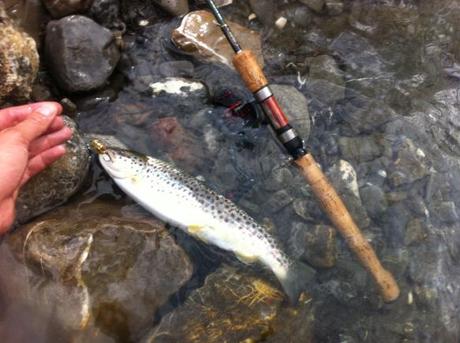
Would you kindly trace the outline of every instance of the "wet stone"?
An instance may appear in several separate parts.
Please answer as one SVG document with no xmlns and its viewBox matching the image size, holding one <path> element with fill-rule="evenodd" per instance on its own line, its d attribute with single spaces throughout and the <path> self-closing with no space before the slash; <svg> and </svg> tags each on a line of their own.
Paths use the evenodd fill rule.
<svg viewBox="0 0 460 343">
<path fill-rule="evenodd" d="M 74 204 L 59 210 L 15 231 L 1 247 L 3 262 L 8 249 L 13 252 L 17 260 L 12 266 L 2 262 L 1 269 L 17 267 L 14 277 L 1 278 L 2 289 L 9 297 L 11 311 L 22 305 L 31 306 L 36 320 L 43 320 L 59 328 L 66 335 L 64 341 L 88 341 L 85 337 L 94 337 L 90 341 L 103 342 L 109 337 L 116 341 L 137 341 L 151 324 L 154 313 L 168 301 L 169 297 L 188 281 L 192 274 L 193 268 L 188 257 L 167 232 L 164 225 L 147 214 L 130 214 L 119 205 L 98 201 L 89 204 Z M 30 297 L 31 286 L 34 290 L 34 296 Z"/>
<path fill-rule="evenodd" d="M 380 143 L 381 139 L 374 135 L 374 136 L 341 137 L 338 140 L 338 144 L 340 148 L 340 152 L 343 158 L 350 161 L 361 162 L 366 162 L 371 161 L 381 156 L 383 148 Z"/>
<path fill-rule="evenodd" d="M 445 201 L 441 202 L 437 202 L 433 203 L 431 209 L 432 215 L 439 219 L 441 221 L 447 223 L 453 223 L 458 222 L 459 218 L 458 212 L 455 203 L 452 201 Z"/>
<path fill-rule="evenodd" d="M 314 267 L 321 268 L 331 268 L 335 266 L 337 258 L 336 235 L 336 230 L 330 226 L 324 225 L 318 225 L 310 226 L 304 223 L 296 222 L 292 226 L 289 242 L 289 247 L 293 257 L 303 259 Z"/>
<path fill-rule="evenodd" d="M 89 166 L 89 155 L 86 143 L 84 139 L 77 129 L 75 122 L 68 117 L 64 117 L 67 126 L 73 129 L 73 138 L 65 144 L 67 150 L 66 155 L 42 172 L 33 177 L 21 190 L 18 197 L 16 209 L 17 212 L 16 219 L 18 223 L 24 223 L 36 216 L 52 209 L 62 204 L 78 191 L 84 180 L 88 172 Z"/>
<path fill-rule="evenodd" d="M 120 57 L 119 51 L 115 43 L 114 37 L 110 31 L 99 25 L 89 18 L 75 15 L 64 18 L 58 21 L 52 21 L 48 24 L 45 45 L 45 55 L 52 75 L 56 80 L 61 88 L 68 92 L 89 91 L 105 85 L 107 80 L 114 70 Z M 87 63 L 88 59 L 93 62 Z"/>
<path fill-rule="evenodd" d="M 314 320 L 314 308 L 308 295 L 302 297 L 298 308 L 291 308 L 282 306 L 284 295 L 271 283 L 246 272 L 242 272 L 227 266 L 223 266 L 207 277 L 203 286 L 192 292 L 184 304 L 165 316 L 157 326 L 149 332 L 141 342 L 146 343 L 163 343 L 178 342 L 189 343 L 196 342 L 207 343 L 230 342 L 256 342 L 262 340 L 266 342 L 278 342 L 288 336 L 292 342 L 299 341 L 308 343 L 313 341 L 312 325 Z"/>
<path fill-rule="evenodd" d="M 329 15 L 334 16 L 342 14 L 344 10 L 344 2 L 341 0 L 325 0 L 325 4 L 326 10 Z"/>
<path fill-rule="evenodd" d="M 68 15 L 82 13 L 89 9 L 93 1 L 94 0 L 57 0 L 59 1 L 53 0 L 42 0 L 42 1 L 48 10 L 54 18 L 61 18 Z"/>
<path fill-rule="evenodd" d="M 405 244 L 408 245 L 414 245 L 422 243 L 423 241 L 427 239 L 428 235 L 428 231 L 425 224 L 424 223 L 421 219 L 415 218 L 408 222 L 407 227 L 406 225 Z"/>
<path fill-rule="evenodd" d="M 315 79 L 323 79 L 327 81 L 343 87 L 345 86 L 345 82 L 343 78 L 343 72 L 339 68 L 334 58 L 330 56 L 326 55 L 322 55 L 314 57 L 308 58 L 306 61 L 309 67 L 309 74 L 310 78 Z"/>
<path fill-rule="evenodd" d="M 101 25 L 110 28 L 116 28 L 120 26 L 121 22 L 119 18 L 120 10 L 120 5 L 119 0 L 94 0 L 90 8 L 89 7 L 88 15 Z"/>
<path fill-rule="evenodd" d="M 3 8 L 3 4 L 0 3 L 0 106 L 7 97 L 11 99 L 21 100 L 28 99 L 32 90 L 32 84 L 36 77 L 39 65 L 39 58 L 35 41 L 28 35 L 20 30 L 7 15 Z"/>
<path fill-rule="evenodd" d="M 362 203 L 359 192 L 356 171 L 350 163 L 344 160 L 341 160 L 333 165 L 327 172 L 328 176 L 338 192 L 341 196 L 350 212 L 360 228 L 365 228 L 370 225 L 370 220 Z"/>
<path fill-rule="evenodd" d="M 164 77 L 180 77 L 189 78 L 194 75 L 194 66 L 191 62 L 184 60 L 180 61 L 169 61 L 161 63 L 159 67 L 159 73 Z"/>
<path fill-rule="evenodd" d="M 188 0 L 152 0 L 169 13 L 176 16 L 183 15 L 189 12 L 189 9 Z"/>
<path fill-rule="evenodd" d="M 283 189 L 281 190 L 280 190 L 275 193 L 271 194 L 268 200 L 264 205 L 265 210 L 269 213 L 273 213 L 277 212 L 281 210 L 290 204 L 291 204 L 294 199 L 292 195 L 290 195 L 288 191 L 287 191 Z"/>
<path fill-rule="evenodd" d="M 275 21 L 275 15 L 277 12 L 278 2 L 275 0 L 268 0 L 264 1 L 256 0 L 248 0 L 252 10 L 256 15 L 258 20 L 265 25 L 273 25 Z"/>
<path fill-rule="evenodd" d="M 385 194 L 381 188 L 371 183 L 367 183 L 359 189 L 362 202 L 365 207 L 368 214 L 371 218 L 377 219 L 387 210 L 388 206 L 387 200 Z"/>
<path fill-rule="evenodd" d="M 298 0 L 302 3 L 306 5 L 310 8 L 317 12 L 322 12 L 323 8 L 324 10 L 325 1 L 323 0 Z"/>
<path fill-rule="evenodd" d="M 293 86 L 275 84 L 269 85 L 280 104 L 293 127 L 295 127 L 302 139 L 307 140 L 310 134 L 310 125 L 311 127 L 310 115 L 308 109 L 308 102 L 304 95 Z"/>
<path fill-rule="evenodd" d="M 41 44 L 43 29 L 43 24 L 48 18 L 47 12 L 41 0 L 30 0 L 26 1 L 16 0 L 7 0 L 2 2 L 4 2 L 6 6 L 7 15 L 14 20 L 17 25 L 26 33 L 34 39 L 39 49 Z"/>
<path fill-rule="evenodd" d="M 390 168 L 389 181 L 396 187 L 400 186 L 404 184 L 412 183 L 428 175 L 429 173 L 429 167 L 425 152 L 416 146 L 412 140 L 408 138 L 403 138 L 399 143 L 398 141 L 394 149 L 396 157 Z"/>
<path fill-rule="evenodd" d="M 184 17 L 180 26 L 172 34 L 172 40 L 177 47 L 199 59 L 206 62 L 217 62 L 225 64 L 233 69 L 232 60 L 234 53 L 231 47 L 225 39 L 220 28 L 216 23 L 212 13 L 205 11 L 194 11 Z M 241 45 L 253 51 L 256 55 L 259 63 L 263 66 L 264 64 L 262 55 L 260 34 L 254 31 L 248 29 L 238 24 L 227 21 L 232 30 L 237 37 Z"/>
</svg>

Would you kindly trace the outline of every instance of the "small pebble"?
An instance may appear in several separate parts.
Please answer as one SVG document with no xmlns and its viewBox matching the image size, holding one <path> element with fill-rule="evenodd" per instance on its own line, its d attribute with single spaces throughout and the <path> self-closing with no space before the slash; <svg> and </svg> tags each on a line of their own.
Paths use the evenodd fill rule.
<svg viewBox="0 0 460 343">
<path fill-rule="evenodd" d="M 287 23 L 287 19 L 284 17 L 280 17 L 276 20 L 275 24 L 277 28 L 281 30 L 285 27 Z"/>
</svg>

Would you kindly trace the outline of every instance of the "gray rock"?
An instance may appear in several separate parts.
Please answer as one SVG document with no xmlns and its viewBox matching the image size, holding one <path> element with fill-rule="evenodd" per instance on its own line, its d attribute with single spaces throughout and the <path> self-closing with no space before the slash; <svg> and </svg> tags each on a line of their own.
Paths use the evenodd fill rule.
<svg viewBox="0 0 460 343">
<path fill-rule="evenodd" d="M 300 258 L 306 261 L 313 266 L 319 268 L 331 268 L 335 266 L 337 258 L 336 235 L 336 230 L 330 226 L 324 225 L 316 225 L 312 227 L 309 227 L 304 223 L 297 222 L 293 224 L 289 241 L 289 246 L 292 252 L 294 258 Z"/>
<path fill-rule="evenodd" d="M 39 65 L 39 58 L 35 41 L 28 35 L 20 30 L 6 14 L 2 5 L 0 2 L 0 105 L 6 98 L 23 100 L 28 98 L 32 90 L 32 84 L 37 74 Z"/>
<path fill-rule="evenodd" d="M 370 183 L 366 183 L 363 187 L 360 188 L 360 194 L 362 202 L 365 207 L 368 214 L 371 218 L 377 219 L 388 209 L 388 204 L 386 199 L 385 194 L 381 188 L 377 186 Z"/>
<path fill-rule="evenodd" d="M 156 82 L 154 82 L 149 85 L 153 96 L 155 97 L 166 96 L 169 98 L 178 98 L 177 101 L 181 101 L 180 98 L 187 99 L 193 98 L 197 98 L 205 101 L 208 97 L 208 93 L 203 83 L 188 79 L 176 77 L 169 77 Z"/>
<path fill-rule="evenodd" d="M 120 12 L 120 5 L 119 0 L 94 0 L 87 14 L 98 23 L 103 26 L 110 28 L 114 28 L 119 27 L 121 23 L 119 18 Z"/>
<path fill-rule="evenodd" d="M 2 289 L 8 296 L 13 295 L 10 310 L 26 305 L 35 309 L 36 320 L 42 319 L 58 328 L 39 337 L 51 336 L 48 341 L 55 341 L 57 332 L 66 333 L 62 341 L 84 341 L 107 342 L 98 337 L 97 331 L 104 337 L 108 336 L 117 341 L 136 341 L 151 325 L 153 314 L 168 301 L 169 297 L 188 281 L 192 274 L 193 268 L 189 258 L 168 233 L 163 224 L 142 212 L 126 211 L 120 205 L 103 202 L 94 202 L 90 204 L 81 203 L 63 208 L 15 231 L 2 246 L 2 263 L 6 249 L 11 249 L 20 263 L 13 277 L 1 278 Z M 34 290 L 34 297 L 30 296 L 31 286 Z M 2 271 L 9 266 L 3 264 Z"/>
<path fill-rule="evenodd" d="M 415 218 L 408 222 L 407 226 L 406 224 L 405 244 L 409 246 L 410 245 L 416 245 L 421 243 L 428 238 L 428 231 L 425 224 L 424 224 L 422 220 Z"/>
<path fill-rule="evenodd" d="M 308 79 L 306 83 L 306 91 L 309 97 L 313 98 L 317 102 L 322 106 L 328 107 L 332 107 L 340 100 L 344 99 L 345 95 L 345 87 L 322 79 L 312 80 Z"/>
<path fill-rule="evenodd" d="M 146 343 L 158 343 L 181 342 L 186 343 L 199 342 L 206 343 L 229 342 L 256 342 L 262 340 L 266 342 L 280 342 L 288 336 L 292 342 L 313 342 L 312 326 L 314 317 L 314 309 L 311 300 L 308 296 L 303 297 L 295 311 L 288 307 L 282 305 L 284 296 L 274 285 L 247 272 L 241 272 L 227 266 L 223 266 L 207 277 L 203 287 L 193 291 L 184 303 L 163 318 L 158 325 L 149 332 L 141 342 Z"/>
<path fill-rule="evenodd" d="M 86 11 L 92 4 L 93 0 L 42 0 L 42 1 L 48 10 L 54 18 L 60 18 L 68 15 L 82 13 Z"/>
<path fill-rule="evenodd" d="M 321 55 L 315 57 L 307 58 L 306 61 L 309 67 L 309 77 L 313 79 L 322 79 L 335 84 L 343 87 L 345 86 L 345 82 L 343 78 L 343 72 L 339 68 L 334 58 L 330 56 L 326 55 Z"/>
<path fill-rule="evenodd" d="M 189 78 L 194 75 L 194 66 L 191 62 L 184 60 L 177 61 L 169 61 L 161 63 L 159 67 L 159 73 L 164 77 L 182 77 Z"/>
<path fill-rule="evenodd" d="M 429 173 L 429 169 L 428 160 L 424 151 L 417 147 L 411 139 L 407 138 L 404 138 L 396 144 L 394 148 L 394 153 L 396 157 L 389 169 L 390 172 L 389 179 L 393 186 L 397 187 L 402 185 L 412 183 L 428 175 Z"/>
<path fill-rule="evenodd" d="M 325 1 L 323 0 L 298 0 L 302 3 L 306 5 L 310 8 L 317 12 L 322 12 L 322 9 L 323 11 L 325 5 Z"/>
<path fill-rule="evenodd" d="M 369 226 L 370 220 L 362 203 L 359 192 L 356 172 L 353 167 L 348 161 L 341 160 L 333 165 L 327 172 L 328 176 L 338 192 L 341 196 L 346 206 L 357 223 L 360 228 L 365 228 Z"/>
<path fill-rule="evenodd" d="M 176 16 L 183 15 L 189 12 L 189 9 L 188 0 L 154 0 L 154 2 L 160 6 L 165 10 L 171 14 Z"/>
<path fill-rule="evenodd" d="M 292 125 L 293 125 L 304 140 L 308 140 L 310 133 L 310 117 L 308 109 L 308 102 L 304 95 L 293 86 L 273 84 L 271 88 L 281 107 L 285 112 Z"/>
<path fill-rule="evenodd" d="M 452 201 L 444 201 L 442 202 L 436 202 L 432 204 L 432 206 L 431 210 L 434 216 L 443 222 L 448 223 L 453 223 L 458 222 L 459 218 L 455 203 Z"/>
<path fill-rule="evenodd" d="M 21 190 L 18 197 L 16 209 L 17 213 L 16 219 L 18 223 L 24 223 L 33 218 L 62 204 L 78 191 L 84 180 L 87 174 L 89 166 L 89 155 L 86 143 L 78 131 L 74 122 L 69 118 L 65 118 L 66 125 L 72 128 L 74 132 L 73 137 L 67 144 L 67 151 L 66 155 L 42 172 L 31 179 Z"/>
<path fill-rule="evenodd" d="M 338 107 L 338 111 L 344 121 L 348 124 L 348 128 L 352 133 L 357 134 L 370 132 L 382 126 L 396 117 L 396 113 L 392 109 L 382 102 L 377 100 L 371 100 L 367 98 L 359 96 L 351 99 L 344 104 Z"/>
<path fill-rule="evenodd" d="M 266 209 L 267 213 L 275 213 L 281 210 L 293 202 L 294 199 L 286 190 L 282 189 L 273 194 L 271 194 L 268 200 L 264 205 L 265 210 Z"/>
<path fill-rule="evenodd" d="M 375 135 L 373 136 L 342 137 L 338 138 L 338 144 L 340 148 L 341 155 L 345 160 L 354 161 L 358 163 L 371 161 L 381 156 L 383 148 L 381 144 L 379 144 L 380 139 Z"/>
<path fill-rule="evenodd" d="M 264 1 L 256 0 L 248 0 L 252 10 L 256 15 L 259 21 L 266 25 L 272 25 L 275 21 L 275 15 L 277 12 L 278 3 L 274 0 L 268 0 Z"/>
<path fill-rule="evenodd" d="M 338 54 L 350 70 L 351 71 L 355 71 L 367 75 L 376 75 L 381 76 L 386 69 L 386 64 L 375 49 L 369 42 L 367 39 L 355 33 L 346 31 L 342 33 L 330 44 L 329 49 Z"/>
<path fill-rule="evenodd" d="M 45 43 L 45 55 L 51 72 L 61 88 L 68 92 L 89 91 L 103 86 L 117 65 L 120 55 L 113 36 L 111 32 L 105 28 L 99 25 L 89 18 L 75 15 L 63 18 L 57 21 L 52 21 L 48 23 Z"/>
</svg>

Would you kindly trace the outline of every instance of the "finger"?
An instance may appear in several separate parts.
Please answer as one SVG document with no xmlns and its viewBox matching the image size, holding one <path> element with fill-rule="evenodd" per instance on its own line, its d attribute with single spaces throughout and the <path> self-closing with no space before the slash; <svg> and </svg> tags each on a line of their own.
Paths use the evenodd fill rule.
<svg viewBox="0 0 460 343">
<path fill-rule="evenodd" d="M 20 135 L 25 144 L 29 144 L 30 142 L 44 134 L 49 128 L 58 113 L 60 109 L 56 103 L 44 103 L 40 106 L 31 114 L 24 120 L 11 129 Z"/>
<path fill-rule="evenodd" d="M 65 123 L 62 117 L 61 116 L 57 116 L 53 121 L 50 126 L 48 130 L 48 132 L 52 132 L 57 131 L 61 129 L 65 126 Z"/>
<path fill-rule="evenodd" d="M 0 131 L 10 127 L 23 120 L 29 115 L 33 112 L 33 107 L 30 105 L 25 105 L 21 106 L 11 107 L 0 110 Z"/>
<path fill-rule="evenodd" d="M 73 133 L 71 129 L 67 127 L 63 127 L 61 130 L 53 132 L 54 133 L 47 134 L 38 138 L 31 143 L 29 147 L 29 159 L 55 146 L 62 144 L 71 138 Z"/>
<path fill-rule="evenodd" d="M 64 145 L 59 145 L 44 151 L 31 159 L 28 163 L 27 169 L 25 173 L 21 182 L 21 186 L 25 184 L 30 178 L 42 171 L 60 158 L 65 154 L 66 150 Z"/>
</svg>

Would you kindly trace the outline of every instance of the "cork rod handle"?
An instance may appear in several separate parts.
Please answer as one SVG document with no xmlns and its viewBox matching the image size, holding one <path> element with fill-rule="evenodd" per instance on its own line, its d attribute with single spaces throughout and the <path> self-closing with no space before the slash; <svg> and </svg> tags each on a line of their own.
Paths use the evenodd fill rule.
<svg viewBox="0 0 460 343">
<path fill-rule="evenodd" d="M 370 244 L 364 237 L 350 215 L 344 204 L 319 167 L 311 154 L 308 154 L 295 161 L 300 168 L 303 175 L 311 186 L 315 195 L 320 202 L 324 210 L 352 250 L 357 256 L 363 266 L 369 271 L 376 283 L 385 302 L 391 302 L 397 299 L 400 293 L 399 288 L 391 273 L 384 269 Z"/>
<path fill-rule="evenodd" d="M 259 64 L 256 57 L 252 51 L 248 50 L 243 50 L 233 56 L 233 63 L 249 90 L 253 93 L 268 85 L 268 82 L 264 74 L 262 69 Z"/>
</svg>

